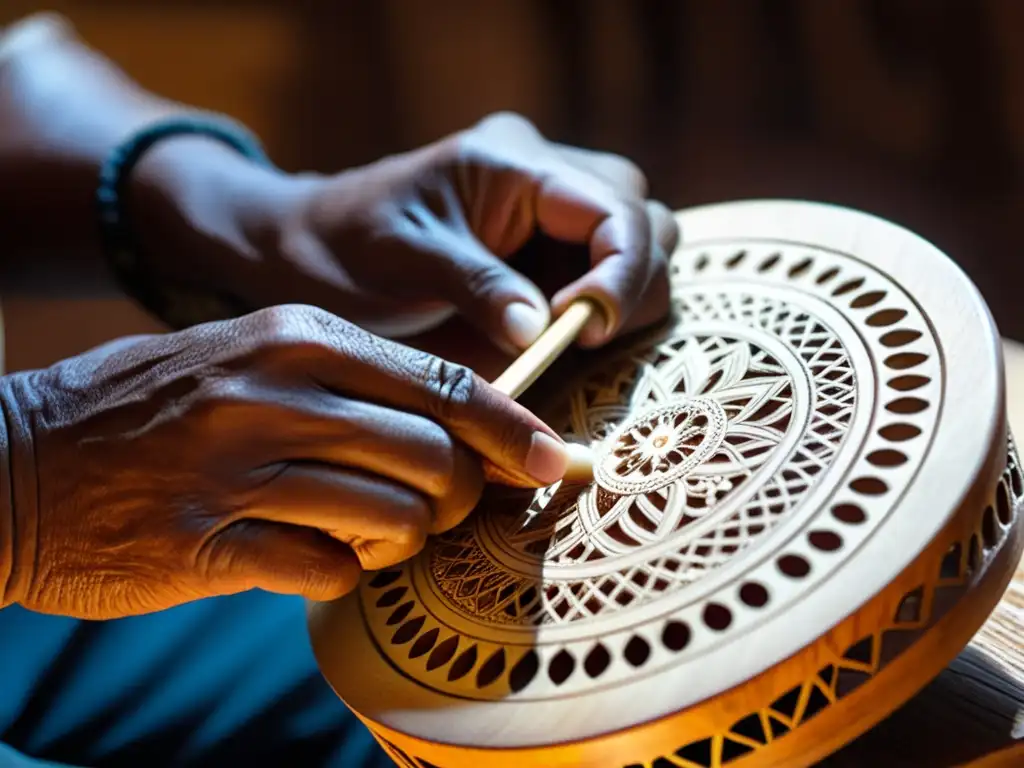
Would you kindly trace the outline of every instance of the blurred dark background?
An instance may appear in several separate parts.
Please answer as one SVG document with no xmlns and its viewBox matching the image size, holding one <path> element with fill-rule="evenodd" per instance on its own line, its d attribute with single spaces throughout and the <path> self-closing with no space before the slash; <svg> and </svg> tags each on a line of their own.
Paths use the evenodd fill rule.
<svg viewBox="0 0 1024 768">
<path fill-rule="evenodd" d="M 1024 340 L 1020 230 L 1024 217 L 1024 45 L 1024 0 L 51 0 L 47 3 L 0 0 L 0 26 L 44 7 L 68 15 L 81 35 L 153 91 L 242 119 L 262 137 L 277 162 L 288 169 L 338 170 L 434 140 L 501 109 L 529 116 L 550 138 L 632 156 L 647 170 L 655 195 L 674 208 L 739 198 L 794 197 L 848 205 L 889 218 L 933 241 L 960 263 L 984 293 L 1004 335 Z M 45 364 L 113 336 L 152 328 L 154 324 L 109 288 L 97 291 L 92 284 L 61 286 L 60 296 L 4 295 L 8 370 Z M 891 748 L 904 736 L 898 719 L 871 732 Z M 857 755 L 835 764 L 862 766 Z"/>
<path fill-rule="evenodd" d="M 1017 248 L 1024 201 L 1020 170 L 1024 157 L 1024 48 L 1017 42 L 1024 28 L 1024 1 L 1001 0 L 52 0 L 46 7 L 67 14 L 84 37 L 153 91 L 241 118 L 263 137 L 276 160 L 286 168 L 340 169 L 430 141 L 497 110 L 515 110 L 531 118 L 551 138 L 632 156 L 646 169 L 656 194 L 674 208 L 738 198 L 793 197 L 840 203 L 879 214 L 913 229 L 946 250 L 967 270 L 987 298 L 1004 335 L 1024 339 L 1024 310 L 1017 297 L 1023 266 Z M 37 2 L 3 0 L 0 25 L 40 8 Z"/>
</svg>

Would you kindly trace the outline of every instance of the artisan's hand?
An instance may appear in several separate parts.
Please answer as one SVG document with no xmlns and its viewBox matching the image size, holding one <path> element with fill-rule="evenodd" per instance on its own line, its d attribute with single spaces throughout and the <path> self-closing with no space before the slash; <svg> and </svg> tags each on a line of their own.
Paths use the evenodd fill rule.
<svg viewBox="0 0 1024 768">
<path fill-rule="evenodd" d="M 557 240 L 589 247 L 591 269 L 555 293 L 550 308 L 557 315 L 581 294 L 597 298 L 606 310 L 607 324 L 598 318 L 580 335 L 583 345 L 599 346 L 620 332 L 661 320 L 669 306 L 666 255 L 676 248 L 678 234 L 674 219 L 663 205 L 646 199 L 646 180 L 636 166 L 624 158 L 557 145 L 546 140 L 523 118 L 499 114 L 464 132 L 410 154 L 393 157 L 310 186 L 308 197 L 285 227 L 280 254 L 290 268 L 309 282 L 319 282 L 339 292 L 338 307 L 352 320 L 385 333 L 419 331 L 453 308 L 500 346 L 510 351 L 528 346 L 550 321 L 549 303 L 533 281 L 505 264 L 537 231 Z"/>
<path fill-rule="evenodd" d="M 531 343 L 555 315 L 581 294 L 597 298 L 605 307 L 608 324 L 597 318 L 579 339 L 586 346 L 599 346 L 617 334 L 661 320 L 669 306 L 666 254 L 674 251 L 679 237 L 675 221 L 663 205 L 646 199 L 646 179 L 626 158 L 551 144 L 521 117 L 499 115 L 427 147 L 333 176 L 294 176 L 257 170 L 228 150 L 187 139 L 172 140 L 153 149 L 138 167 L 134 212 L 144 252 L 154 265 L 238 298 L 251 308 L 293 302 L 320 306 L 379 334 L 396 337 L 418 334 L 458 313 L 506 352 L 514 353 Z M 506 263 L 536 234 L 589 250 L 590 267 L 567 274 L 558 251 L 550 248 L 556 262 L 541 263 L 525 276 Z M 167 200 L 173 201 L 171 217 L 162 215 Z M 538 282 L 554 293 L 550 305 Z"/>
<path fill-rule="evenodd" d="M 451 528 L 475 506 L 486 478 L 533 487 L 556 481 L 566 469 L 563 445 L 542 422 L 465 369 L 367 333 L 321 310 L 295 306 L 270 308 L 236 320 L 204 325 L 176 334 L 122 340 L 41 371 L 3 378 L 0 405 L 16 417 L 9 428 L 14 484 L 14 565 L 6 589 L 0 572 L 0 605 L 15 601 L 36 611 L 97 619 L 155 611 L 203 597 L 259 588 L 323 601 L 351 590 L 360 568 L 375 569 L 406 559 L 419 550 L 428 534 Z"/>
</svg>

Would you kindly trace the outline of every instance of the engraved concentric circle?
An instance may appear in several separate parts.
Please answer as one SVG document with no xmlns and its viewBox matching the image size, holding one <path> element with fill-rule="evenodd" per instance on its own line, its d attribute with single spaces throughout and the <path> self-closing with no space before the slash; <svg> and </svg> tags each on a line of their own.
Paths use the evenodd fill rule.
<svg viewBox="0 0 1024 768">
<path fill-rule="evenodd" d="M 910 443 L 900 445 L 905 459 L 882 479 L 865 457 L 877 453 L 878 389 L 886 359 L 899 349 L 922 355 L 913 391 L 894 389 L 916 414 L 919 434 L 928 434 L 936 416 L 934 388 L 942 383 L 935 342 L 912 300 L 883 275 L 832 253 L 814 254 L 827 280 L 806 282 L 792 278 L 801 256 L 768 244 L 740 248 L 726 245 L 675 255 L 672 293 L 676 323 L 645 336 L 580 379 L 547 418 L 569 440 L 592 445 L 599 460 L 591 485 L 492 496 L 466 523 L 438 537 L 418 559 L 403 568 L 403 578 L 427 613 L 418 633 L 437 621 L 438 636 L 467 627 L 479 654 L 484 648 L 533 649 L 539 669 L 574 658 L 573 674 L 534 675 L 518 697 L 549 699 L 626 682 L 638 673 L 626 660 L 628 643 L 650 648 L 642 668 L 647 675 L 677 664 L 786 610 L 787 587 L 803 593 L 829 574 L 804 547 L 808 530 L 829 537 L 821 515 L 849 500 L 870 512 L 869 522 L 845 537 L 867 533 L 895 500 L 893 476 L 915 470 Z M 757 608 L 745 605 L 736 589 L 747 583 L 764 588 L 769 598 Z M 686 627 L 686 651 L 673 650 L 662 638 L 669 626 Z M 461 685 L 427 674 L 420 681 L 440 690 L 475 696 Z M 600 674 L 588 675 L 579 665 L 606 651 L 612 660 Z M 365 604 L 369 615 L 384 618 L 393 607 Z M 385 622 L 377 635 L 386 649 L 394 632 Z M 775 259 L 774 269 L 760 270 L 758 264 Z"/>
<path fill-rule="evenodd" d="M 671 717 L 685 717 L 687 739 L 721 741 L 722 724 L 705 716 L 744 718 L 748 710 L 717 711 L 714 702 L 765 684 L 774 692 L 801 685 L 800 707 L 823 691 L 833 707 L 846 695 L 823 661 L 872 676 L 883 662 L 876 649 L 863 656 L 861 637 L 885 636 L 891 623 L 922 621 L 932 608 L 930 588 L 951 578 L 947 563 L 918 590 L 915 557 L 944 538 L 963 498 L 996 499 L 977 533 L 956 533 L 958 580 L 983 563 L 974 540 L 998 546 L 998 533 L 1013 523 L 1015 506 L 976 488 L 1005 457 L 994 452 L 1003 418 L 996 339 L 979 297 L 947 258 L 907 231 L 856 212 L 792 202 L 702 208 L 683 217 L 689 241 L 671 257 L 673 322 L 600 359 L 540 415 L 569 440 L 591 443 L 598 458 L 594 484 L 573 488 L 556 485 L 531 493 L 495 489 L 465 523 L 430 541 L 420 557 L 369 576 L 339 608 L 312 612 L 318 658 L 330 668 L 344 699 L 366 719 L 414 744 L 435 739 L 484 751 L 603 739 Z M 905 599 L 891 611 L 875 599 L 906 572 Z M 359 684 L 347 682 L 346 654 L 357 658 Z M 1007 487 L 1024 485 L 1011 470 Z M 817 645 L 827 635 L 840 645 Z"/>
<path fill-rule="evenodd" d="M 726 416 L 724 409 L 713 399 L 701 397 L 688 397 L 684 395 L 665 406 L 655 407 L 628 420 L 604 442 L 595 462 L 595 480 L 602 489 L 624 495 L 649 493 L 660 489 L 685 476 L 713 455 L 725 438 Z"/>
<path fill-rule="evenodd" d="M 743 557 L 818 488 L 817 479 L 835 462 L 852 424 L 863 432 L 865 421 L 855 422 L 857 394 L 851 365 L 865 353 L 859 346 L 851 353 L 832 327 L 844 321 L 827 307 L 769 293 L 747 302 L 752 295 L 740 291 L 728 306 L 761 315 L 766 327 L 744 327 L 709 312 L 663 334 L 648 337 L 570 392 L 560 432 L 569 440 L 591 443 L 600 461 L 594 483 L 582 488 L 548 488 L 536 493 L 523 511 L 524 495 L 487 503 L 488 515 L 448 535 L 430 552 L 429 586 L 449 608 L 478 622 L 510 629 L 588 623 L 596 627 L 617 623 L 619 615 L 663 611 L 669 595 L 686 589 L 675 601 L 694 601 L 714 591 L 731 570 L 742 566 Z M 652 454 L 655 462 L 676 456 L 679 461 L 658 475 L 656 463 L 625 465 L 634 475 L 649 467 L 654 478 L 624 483 L 611 471 L 630 458 L 640 461 Z M 532 589 L 541 566 L 547 583 L 544 590 Z M 690 288 L 679 290 L 679 300 L 699 293 Z M 660 437 L 670 438 L 659 450 L 653 443 Z"/>
</svg>

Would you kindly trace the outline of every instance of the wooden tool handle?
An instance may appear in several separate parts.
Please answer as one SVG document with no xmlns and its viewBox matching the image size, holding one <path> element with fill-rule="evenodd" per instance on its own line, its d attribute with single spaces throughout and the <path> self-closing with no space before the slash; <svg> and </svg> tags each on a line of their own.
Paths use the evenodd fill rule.
<svg viewBox="0 0 1024 768">
<path fill-rule="evenodd" d="M 542 333 L 540 337 L 513 362 L 492 384 L 496 389 L 514 399 L 518 398 L 560 355 L 576 338 L 589 319 L 600 311 L 596 303 L 591 300 L 583 298 L 574 301 L 564 313 Z"/>
</svg>

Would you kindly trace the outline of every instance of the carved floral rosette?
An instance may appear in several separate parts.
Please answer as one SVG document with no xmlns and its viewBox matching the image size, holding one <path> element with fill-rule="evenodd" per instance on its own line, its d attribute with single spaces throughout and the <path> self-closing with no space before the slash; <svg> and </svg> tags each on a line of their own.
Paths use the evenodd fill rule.
<svg viewBox="0 0 1024 768">
<path fill-rule="evenodd" d="M 371 643 L 350 641 L 384 660 L 404 699 L 387 706 L 387 691 L 372 695 L 333 684 L 400 765 L 451 768 L 503 750 L 520 750 L 517 765 L 555 765 L 558 743 L 588 744 L 582 765 L 715 768 L 726 764 L 795 764 L 830 751 L 828 730 L 802 739 L 816 720 L 835 733 L 859 695 L 906 699 L 891 667 L 925 653 L 927 632 L 951 614 L 983 610 L 964 598 L 986 575 L 995 559 L 1019 556 L 1018 514 L 1024 488 L 999 401 L 986 428 L 998 436 L 987 453 L 957 459 L 978 467 L 973 479 L 927 514 L 906 506 L 950 414 L 947 343 L 915 297 L 888 272 L 846 253 L 782 239 L 693 239 L 672 257 L 673 321 L 607 358 L 572 388 L 552 423 L 568 439 L 593 446 L 596 481 L 584 487 L 492 492 L 466 523 L 434 540 L 413 562 L 368 576 L 345 610 L 348 622 L 359 618 Z M 497 735 L 431 740 L 429 722 L 445 707 Z M 886 556 L 918 514 L 940 518 L 935 534 L 917 554 Z M 893 572 L 872 593 L 856 571 L 870 572 L 870 557 Z M 791 638 L 776 629 L 792 620 Z"/>
</svg>

